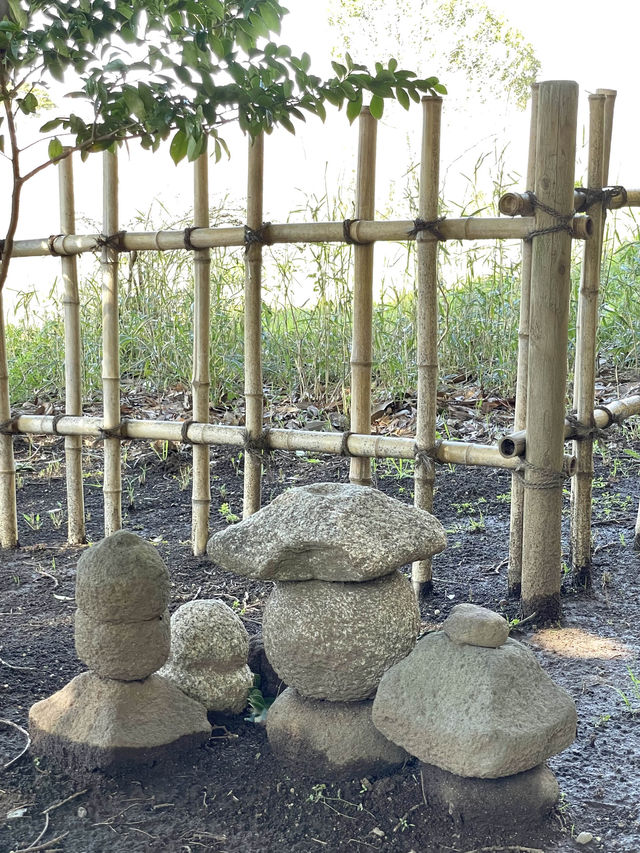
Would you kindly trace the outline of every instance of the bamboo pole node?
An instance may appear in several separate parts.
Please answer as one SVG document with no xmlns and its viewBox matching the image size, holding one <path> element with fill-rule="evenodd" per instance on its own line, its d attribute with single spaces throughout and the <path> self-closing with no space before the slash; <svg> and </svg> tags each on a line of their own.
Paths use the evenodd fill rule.
<svg viewBox="0 0 640 853">
<path fill-rule="evenodd" d="M 351 233 L 351 226 L 356 223 L 362 221 L 361 218 L 354 218 L 352 219 L 347 219 L 343 220 L 343 238 L 346 243 L 350 245 L 358 245 L 362 246 L 371 245 L 371 241 L 360 241 L 353 237 Z"/>
<path fill-rule="evenodd" d="M 615 207 L 623 207 L 627 205 L 628 195 L 626 188 L 621 185 L 615 185 L 613 186 L 600 189 L 583 187 L 576 187 L 574 192 L 578 197 L 578 202 L 576 205 L 576 211 L 581 212 L 589 209 L 595 205 L 601 205 L 604 212 L 611 208 L 613 200 L 620 198 L 620 202 L 615 205 Z"/>
<path fill-rule="evenodd" d="M 567 214 L 563 214 L 551 207 L 538 200 L 534 192 L 528 190 L 526 194 L 534 209 L 540 209 L 556 220 L 556 224 L 543 229 L 537 229 L 530 232 L 523 238 L 525 242 L 530 242 L 536 237 L 552 233 L 560 232 L 564 231 L 573 236 L 573 229 L 571 223 L 575 214 L 575 210 Z"/>
<path fill-rule="evenodd" d="M 352 431 L 343 431 L 341 439 L 340 456 L 345 457 L 351 457 L 355 456 L 351 452 L 348 447 L 348 441 L 350 436 L 354 434 Z"/>
<path fill-rule="evenodd" d="M 188 437 L 188 431 L 190 427 L 194 422 L 194 419 L 186 419 L 181 426 L 181 441 L 186 444 L 194 444 L 193 440 Z"/>
<path fill-rule="evenodd" d="M 10 435 L 19 433 L 18 422 L 21 415 L 18 413 L 4 422 L 0 422 L 0 433 Z"/>
<path fill-rule="evenodd" d="M 67 253 L 63 252 L 59 252 L 55 247 L 55 242 L 59 237 L 63 237 L 67 235 L 61 234 L 51 234 L 48 239 L 48 248 L 51 255 L 59 257 L 63 256 Z"/>
<path fill-rule="evenodd" d="M 438 226 L 446 220 L 446 217 L 442 216 L 431 220 L 426 220 L 419 218 L 414 219 L 414 227 L 408 233 L 409 238 L 415 238 L 420 232 L 430 232 L 438 241 L 446 241 L 447 237 L 443 235 Z"/>
<path fill-rule="evenodd" d="M 268 222 L 264 222 L 259 228 L 255 229 L 251 228 L 247 225 L 244 226 L 244 235 L 245 251 L 247 251 L 251 245 L 272 245 L 273 241 L 268 237 L 266 233 L 272 223 Z"/>
<path fill-rule="evenodd" d="M 243 444 L 245 452 L 254 460 L 261 461 L 263 457 L 264 451 L 269 449 L 269 437 L 270 427 L 265 427 L 258 436 L 251 435 L 249 431 L 245 429 L 242 433 Z"/>
<path fill-rule="evenodd" d="M 414 447 L 415 464 L 421 465 L 428 471 L 432 470 L 435 463 L 441 463 L 438 454 L 442 443 L 442 439 L 437 439 L 431 448 L 425 449 L 419 448 L 417 444 Z"/>
<path fill-rule="evenodd" d="M 162 233 L 161 231 L 156 231 L 153 236 L 154 243 L 156 251 L 165 251 L 165 249 L 159 245 L 159 238 Z"/>
</svg>

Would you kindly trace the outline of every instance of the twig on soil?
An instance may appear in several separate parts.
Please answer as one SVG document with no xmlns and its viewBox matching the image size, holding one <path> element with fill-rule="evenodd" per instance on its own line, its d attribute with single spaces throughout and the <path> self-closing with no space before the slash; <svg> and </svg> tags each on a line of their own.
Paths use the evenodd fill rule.
<svg viewBox="0 0 640 853">
<path fill-rule="evenodd" d="M 10 669 L 17 670 L 31 670 L 35 669 L 34 667 L 15 665 L 8 662 L 1 658 L 0 659 L 0 663 Z"/>
<path fill-rule="evenodd" d="M 544 849 L 527 847 L 516 845 L 510 845 L 508 846 L 493 846 L 477 848 L 470 850 L 464 851 L 464 853 L 544 853 Z"/>
<path fill-rule="evenodd" d="M 521 628 L 521 626 L 534 620 L 537 616 L 537 611 L 535 611 L 527 617 L 519 621 L 516 625 L 511 628 L 511 631 L 515 630 L 519 631 Z M 495 848 L 498 849 L 510 849 L 508 848 Z M 527 848 L 520 848 L 524 850 L 527 850 Z M 489 850 L 492 848 L 487 848 L 485 849 Z M 516 850 L 519 848 L 511 848 Z"/>
<path fill-rule="evenodd" d="M 37 567 L 36 572 L 53 580 L 54 584 L 53 589 L 57 588 L 60 585 L 57 577 L 41 568 L 42 567 Z"/>
<path fill-rule="evenodd" d="M 3 725 L 15 728 L 17 730 L 25 736 L 27 741 L 26 744 L 20 753 L 8 762 L 3 765 L 3 770 L 5 770 L 18 761 L 28 750 L 31 744 L 31 739 L 29 733 L 23 728 L 17 724 L 9 720 L 4 719 L 0 719 L 0 725 Z"/>
<path fill-rule="evenodd" d="M 45 812 L 45 823 L 43 828 L 35 840 L 25 848 L 16 849 L 11 852 L 14 853 L 33 853 L 33 851 L 38 851 L 48 849 L 68 835 L 70 833 L 67 831 L 53 838 L 46 842 L 38 843 L 42 839 L 49 827 L 49 814 Z"/>
<path fill-rule="evenodd" d="M 212 734 L 209 739 L 236 739 L 240 736 L 235 733 L 229 731 L 226 726 L 222 725 L 213 725 L 212 728 Z M 224 731 L 224 735 L 214 735 L 213 731 L 220 730 L 220 729 Z"/>
<path fill-rule="evenodd" d="M 347 842 L 350 843 L 362 844 L 368 847 L 371 847 L 372 849 L 379 850 L 380 848 L 363 840 L 351 838 Z"/>
<path fill-rule="evenodd" d="M 426 796 L 424 785 L 423 771 L 421 767 L 420 771 L 420 775 L 421 787 L 422 795 L 425 806 L 429 807 L 428 806 L 428 802 Z"/>
<path fill-rule="evenodd" d="M 54 804 L 48 807 L 40 813 L 45 815 L 87 792 L 90 789 L 86 788 L 82 790 L 71 795 L 65 799 Z"/>
</svg>

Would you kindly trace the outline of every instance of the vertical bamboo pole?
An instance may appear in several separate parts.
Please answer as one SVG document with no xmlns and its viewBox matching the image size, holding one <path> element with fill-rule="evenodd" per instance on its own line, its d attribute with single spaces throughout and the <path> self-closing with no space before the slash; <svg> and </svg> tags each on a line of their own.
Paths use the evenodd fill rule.
<svg viewBox="0 0 640 853">
<path fill-rule="evenodd" d="M 539 204 L 535 210 L 536 231 L 546 232 L 533 237 L 532 260 L 527 415 L 527 437 L 522 563 L 522 608 L 525 616 L 536 613 L 540 622 L 558 619 L 561 615 L 560 592 L 561 568 L 561 525 L 563 485 L 564 421 L 567 369 L 568 321 L 570 295 L 571 237 L 566 218 L 573 210 L 578 85 L 571 81 L 547 81 L 539 85 L 535 194 Z"/>
<path fill-rule="evenodd" d="M 351 361 L 351 397 L 350 430 L 360 434 L 369 434 L 371 430 L 371 382 L 372 348 L 373 280 L 374 245 L 355 244 L 354 249 L 354 276 L 353 321 Z M 375 215 L 375 177 L 377 124 L 368 107 L 363 107 L 359 119 L 359 137 L 355 219 L 372 220 Z M 372 484 L 370 458 L 353 458 L 350 464 L 350 480 L 353 484 L 368 486 Z"/>
<path fill-rule="evenodd" d="M 118 430 L 121 419 L 120 398 L 119 321 L 118 304 L 118 251 L 110 245 L 104 245 L 102 251 L 102 343 L 103 347 L 102 368 L 104 430 Z M 119 438 L 105 434 L 104 441 L 104 531 L 106 537 L 122 527 L 121 497 L 121 448 Z M 118 230 L 118 168 L 116 149 L 103 153 L 103 228 L 105 237 L 114 236 Z"/>
<path fill-rule="evenodd" d="M 419 451 L 428 451 L 434 448 L 436 436 L 438 362 L 438 304 L 437 271 L 438 242 L 424 232 L 416 234 L 417 274 L 417 397 L 416 444 Z M 418 218 L 428 221 L 436 220 L 438 214 L 440 138 L 442 99 L 436 96 L 422 98 L 423 120 Z M 435 475 L 435 465 L 433 459 L 428 459 L 428 464 L 421 462 L 415 465 L 414 506 L 432 512 Z M 432 588 L 432 563 L 430 559 L 414 562 L 412 566 L 412 585 L 418 598 Z"/>
<path fill-rule="evenodd" d="M 262 368 L 261 313 L 262 249 L 259 240 L 249 241 L 246 247 L 245 264 L 245 326 L 244 330 L 246 430 L 250 441 L 260 439 L 263 426 L 263 389 Z M 261 134 L 249 142 L 248 162 L 247 227 L 253 231 L 258 231 L 263 223 L 264 136 Z M 262 462 L 260 455 L 246 450 L 244 457 L 244 488 L 243 517 L 247 518 L 260 509 Z"/>
<path fill-rule="evenodd" d="M 528 369 L 532 246 L 531 242 L 523 241 L 522 246 L 521 277 L 521 290 L 518 339 L 518 352 L 514 430 L 522 430 L 526 428 L 527 403 L 527 381 Z M 524 486 L 519 476 L 513 475 L 511 479 L 511 499 L 509 541 L 508 594 L 518 598 L 521 592 L 523 516 L 524 508 Z M 535 185 L 536 140 L 538 113 L 538 83 L 532 85 L 531 98 L 531 113 L 526 185 L 527 189 L 532 189 Z"/>
<path fill-rule="evenodd" d="M 634 544 L 634 549 L 640 552 L 640 505 L 639 508 L 635 527 Z"/>
<path fill-rule="evenodd" d="M 593 224 L 593 234 L 590 240 L 585 241 L 580 290 L 578 295 L 573 405 L 579 422 L 587 426 L 594 427 L 593 412 L 595 401 L 595 366 L 601 257 L 605 212 L 602 205 L 593 205 L 589 211 Z M 576 458 L 576 472 L 571 484 L 571 562 L 576 581 L 587 588 L 591 585 L 591 512 L 593 469 L 593 437 L 573 442 L 573 451 Z M 589 95 L 590 120 L 589 133 L 588 188 L 601 189 L 604 183 L 605 115 L 605 94 Z"/>
<path fill-rule="evenodd" d="M 80 305 L 78 287 L 77 256 L 66 256 L 61 258 L 62 267 L 65 340 L 65 414 L 77 416 L 82 416 L 82 391 Z M 72 544 L 80 544 L 86 541 L 82 468 L 82 436 L 65 436 L 65 446 L 68 542 Z M 62 234 L 76 234 L 73 170 L 72 155 L 59 162 L 60 227 Z"/>
<path fill-rule="evenodd" d="M 193 418 L 196 422 L 209 422 L 210 371 L 209 366 L 210 332 L 210 272 L 211 262 L 209 249 L 195 249 L 194 254 L 194 330 L 192 386 Z M 206 553 L 208 534 L 208 523 L 211 497 L 210 484 L 210 446 L 193 444 L 192 529 L 192 547 L 194 555 L 200 556 Z M 196 228 L 209 226 L 208 156 L 206 149 L 194 163 L 194 214 L 193 223 Z"/>
<path fill-rule="evenodd" d="M 10 548 L 18 545 L 15 462 L 13 448 L 13 438 L 11 434 L 0 433 L 0 547 L 5 548 Z M 0 424 L 9 421 L 11 417 L 8 363 L 2 290 L 0 290 Z"/>
</svg>

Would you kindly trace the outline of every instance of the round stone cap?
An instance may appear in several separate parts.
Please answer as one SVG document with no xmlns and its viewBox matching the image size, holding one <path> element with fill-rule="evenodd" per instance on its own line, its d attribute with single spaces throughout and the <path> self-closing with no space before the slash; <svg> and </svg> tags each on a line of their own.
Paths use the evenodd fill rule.
<svg viewBox="0 0 640 853">
<path fill-rule="evenodd" d="M 236 613 L 220 599 L 201 599 L 188 602 L 180 606 L 171 617 L 172 648 L 170 662 L 185 669 L 195 666 L 211 666 L 219 672 L 231 671 L 247 665 L 249 650 L 249 637 L 244 625 Z"/>
<path fill-rule="evenodd" d="M 80 558 L 77 565 L 76 592 L 76 604 L 87 616 L 102 622 L 125 623 L 150 620 L 162 616 L 168 605 L 170 594 L 170 582 L 168 570 L 154 546 L 129 531 L 120 530 L 103 539 L 100 543 L 87 549 Z"/>
<path fill-rule="evenodd" d="M 455 606 L 443 624 L 443 631 L 451 640 L 457 643 L 490 648 L 497 648 L 505 643 L 509 635 L 509 625 L 505 618 L 490 610 L 470 603 L 462 603 Z"/>
</svg>

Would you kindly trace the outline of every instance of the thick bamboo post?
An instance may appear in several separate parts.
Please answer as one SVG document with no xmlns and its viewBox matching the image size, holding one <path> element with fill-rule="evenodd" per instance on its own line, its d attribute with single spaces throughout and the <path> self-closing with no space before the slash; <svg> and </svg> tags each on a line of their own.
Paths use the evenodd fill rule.
<svg viewBox="0 0 640 853">
<path fill-rule="evenodd" d="M 354 248 L 354 276 L 353 321 L 351 360 L 351 395 L 350 430 L 364 435 L 371 432 L 371 382 L 372 348 L 373 279 L 374 244 L 355 243 Z M 364 107 L 360 114 L 355 218 L 359 220 L 372 220 L 375 215 L 375 180 L 377 124 L 368 107 Z M 350 481 L 355 484 L 367 486 L 372 485 L 370 459 L 352 458 L 350 466 Z"/>
<path fill-rule="evenodd" d="M 244 345 L 245 395 L 246 429 L 249 442 L 260 440 L 263 427 L 263 394 L 261 324 L 262 244 L 259 235 L 263 220 L 264 136 L 261 134 L 249 143 L 247 203 L 247 237 L 245 263 L 245 310 Z M 260 509 L 262 464 L 261 453 L 246 448 L 244 458 L 244 488 L 243 517 L 247 518 Z"/>
<path fill-rule="evenodd" d="M 602 242 L 605 214 L 602 204 L 593 204 L 590 212 L 594 227 L 594 235 L 585 245 L 577 310 L 576 351 L 573 406 L 579 423 L 587 427 L 594 427 L 593 412 L 595 403 L 596 347 Z M 580 585 L 589 587 L 591 583 L 591 514 L 593 467 L 593 436 L 574 442 L 573 451 L 577 460 L 577 470 L 571 484 L 571 561 L 575 579 Z M 590 120 L 589 135 L 588 188 L 597 190 L 603 188 L 605 167 L 605 94 L 589 95 Z"/>
<path fill-rule="evenodd" d="M 210 371 L 209 366 L 210 328 L 210 249 L 194 249 L 194 340 L 193 347 L 192 404 L 193 420 L 207 423 L 209 418 Z M 207 445 L 193 445 L 192 528 L 192 549 L 195 556 L 206 554 L 209 527 L 208 523 L 211 499 L 210 482 L 210 451 Z M 206 149 L 194 163 L 194 228 L 209 227 L 208 156 Z"/>
<path fill-rule="evenodd" d="M 548 81 L 540 84 L 537 121 L 535 195 L 537 199 L 536 216 L 537 235 L 533 236 L 527 410 L 527 441 L 522 561 L 522 608 L 525 616 L 536 613 L 539 622 L 556 621 L 561 615 L 560 590 L 562 554 L 561 549 L 561 526 L 563 489 L 564 405 L 566 390 L 571 247 L 568 219 L 572 214 L 576 140 L 578 85 L 571 81 Z"/>
<path fill-rule="evenodd" d="M 65 343 L 65 414 L 76 416 L 82 415 L 82 388 L 80 308 L 78 285 L 77 260 L 75 256 L 61 257 L 63 288 Z M 72 544 L 83 544 L 86 540 L 82 467 L 82 438 L 78 436 L 65 436 L 65 450 L 68 542 Z M 60 227 L 63 234 L 75 234 L 75 205 L 72 155 L 59 162 Z"/>
<path fill-rule="evenodd" d="M 416 443 L 420 456 L 415 466 L 414 502 L 416 507 L 432 512 L 435 475 L 435 462 L 428 454 L 434 450 L 436 438 L 438 363 L 438 330 L 437 241 L 423 239 L 429 231 L 423 230 L 416 234 L 417 274 L 417 400 Z M 428 223 L 436 221 L 438 214 L 440 142 L 442 99 L 438 97 L 426 97 L 422 99 L 423 119 L 418 218 Z M 432 588 L 432 563 L 430 559 L 414 562 L 412 566 L 412 585 L 418 599 Z"/>
<path fill-rule="evenodd" d="M 516 394 L 514 418 L 514 430 L 526 429 L 528 360 L 529 348 L 531 270 L 532 242 L 524 240 L 522 246 L 521 279 L 521 293 L 519 319 Z M 513 474 L 511 482 L 508 577 L 508 594 L 516 597 L 520 597 L 522 572 L 522 546 L 524 499 L 524 487 L 521 477 Z M 538 83 L 532 85 L 530 131 L 526 183 L 527 188 L 533 188 L 535 184 L 536 141 L 538 113 Z"/>
<path fill-rule="evenodd" d="M 120 439 L 114 435 L 109 435 L 109 431 L 118 431 L 121 417 L 120 398 L 119 322 L 118 301 L 118 252 L 112 241 L 118 230 L 118 170 L 117 155 L 115 150 L 103 152 L 103 224 L 105 243 L 102 248 L 102 342 L 103 346 L 102 365 L 104 437 L 104 531 L 106 537 L 122 527 L 121 498 L 122 494 L 121 475 L 121 454 Z"/>
<path fill-rule="evenodd" d="M 18 545 L 15 462 L 13 448 L 13 438 L 10 432 L 0 433 L 0 547 L 5 548 L 10 548 Z M 8 363 L 2 291 L 0 289 L 0 424 L 8 423 L 11 419 Z"/>
</svg>

